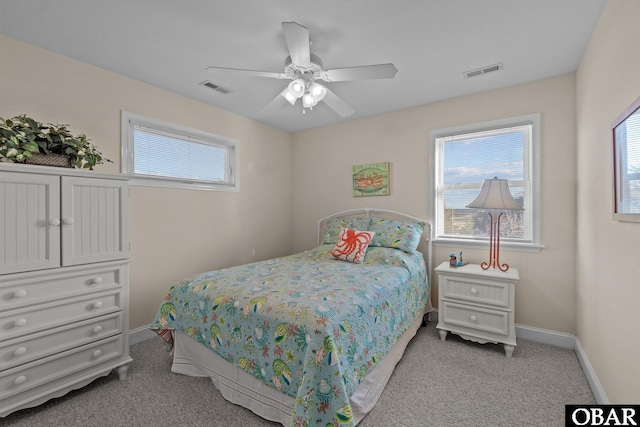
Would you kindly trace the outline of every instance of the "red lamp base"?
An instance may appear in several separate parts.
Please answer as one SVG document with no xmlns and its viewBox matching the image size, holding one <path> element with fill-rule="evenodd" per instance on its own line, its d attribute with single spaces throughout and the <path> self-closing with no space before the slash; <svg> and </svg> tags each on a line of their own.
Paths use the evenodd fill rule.
<svg viewBox="0 0 640 427">
<path fill-rule="evenodd" d="M 500 264 L 499 257 L 500 231 L 500 221 L 504 212 L 500 212 L 495 219 L 493 213 L 489 213 L 491 223 L 490 224 L 490 233 L 489 256 L 489 262 L 482 262 L 480 267 L 484 270 L 491 268 L 497 268 L 505 273 L 509 269 L 509 265 L 505 263 Z"/>
</svg>

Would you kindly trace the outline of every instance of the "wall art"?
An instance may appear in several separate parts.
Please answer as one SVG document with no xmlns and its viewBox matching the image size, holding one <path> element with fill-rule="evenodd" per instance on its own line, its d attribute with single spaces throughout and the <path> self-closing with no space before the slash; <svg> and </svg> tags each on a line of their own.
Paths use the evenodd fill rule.
<svg viewBox="0 0 640 427">
<path fill-rule="evenodd" d="M 389 171 L 389 162 L 378 163 L 353 166 L 352 170 L 353 186 L 353 191 L 352 193 L 354 197 L 377 196 L 385 196 L 390 194 Z"/>
</svg>

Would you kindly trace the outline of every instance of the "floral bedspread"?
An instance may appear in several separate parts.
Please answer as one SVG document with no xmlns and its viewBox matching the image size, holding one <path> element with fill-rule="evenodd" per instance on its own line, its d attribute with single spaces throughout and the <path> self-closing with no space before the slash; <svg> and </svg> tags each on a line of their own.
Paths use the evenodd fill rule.
<svg viewBox="0 0 640 427">
<path fill-rule="evenodd" d="M 365 375 L 384 357 L 426 304 L 429 294 L 424 259 L 420 252 L 410 254 L 393 248 L 369 247 L 363 264 L 355 264 L 334 259 L 328 254 L 334 245 L 321 245 L 314 249 L 289 256 L 195 275 L 171 287 L 151 326 L 171 344 L 169 330 L 179 331 L 193 338 L 264 383 L 296 399 L 291 426 L 354 426 L 349 398 Z"/>
</svg>

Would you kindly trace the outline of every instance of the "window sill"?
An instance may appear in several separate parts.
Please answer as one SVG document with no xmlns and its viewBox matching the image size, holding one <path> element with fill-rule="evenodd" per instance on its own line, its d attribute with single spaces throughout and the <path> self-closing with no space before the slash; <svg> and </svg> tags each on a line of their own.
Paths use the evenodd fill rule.
<svg viewBox="0 0 640 427">
<path fill-rule="evenodd" d="M 143 178 L 132 176 L 130 182 L 130 186 L 135 186 L 158 187 L 178 189 L 202 190 L 211 191 L 238 192 L 239 190 L 238 185 L 210 184 L 185 180 L 183 181 L 179 180 L 156 178 Z"/>
<path fill-rule="evenodd" d="M 458 239 L 434 239 L 432 243 L 435 246 L 446 246 L 459 248 L 478 249 L 488 249 L 489 245 L 487 241 L 473 241 Z M 537 253 L 544 248 L 544 245 L 531 243 L 500 242 L 500 249 L 503 250 L 517 252 L 526 252 Z"/>
</svg>

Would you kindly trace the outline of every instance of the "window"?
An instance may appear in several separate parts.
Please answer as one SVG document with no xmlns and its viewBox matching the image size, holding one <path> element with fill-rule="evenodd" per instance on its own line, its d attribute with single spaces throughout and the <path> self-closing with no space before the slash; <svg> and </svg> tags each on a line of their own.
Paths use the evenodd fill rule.
<svg viewBox="0 0 640 427">
<path fill-rule="evenodd" d="M 191 129 L 130 113 L 122 112 L 122 163 L 123 173 L 133 176 L 132 185 L 140 185 L 230 191 L 237 191 L 236 160 L 236 144 L 235 140 Z"/>
<path fill-rule="evenodd" d="M 538 163 L 539 143 L 539 115 L 535 114 L 479 124 L 430 131 L 433 208 L 432 218 L 435 224 L 435 242 L 446 244 L 473 246 L 484 244 L 489 238 L 489 217 L 486 211 L 466 207 L 478 195 L 485 179 L 496 177 L 507 179 L 512 196 L 524 207 L 524 211 L 506 211 L 502 219 L 501 246 L 538 248 L 539 244 L 539 167 Z"/>
<path fill-rule="evenodd" d="M 640 98 L 619 117 L 615 121 L 612 126 L 613 136 L 614 170 L 614 219 L 622 221 L 629 221 L 640 222 Z"/>
</svg>

